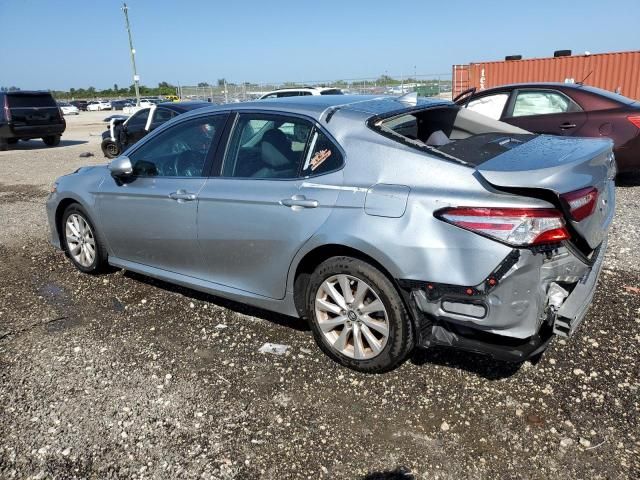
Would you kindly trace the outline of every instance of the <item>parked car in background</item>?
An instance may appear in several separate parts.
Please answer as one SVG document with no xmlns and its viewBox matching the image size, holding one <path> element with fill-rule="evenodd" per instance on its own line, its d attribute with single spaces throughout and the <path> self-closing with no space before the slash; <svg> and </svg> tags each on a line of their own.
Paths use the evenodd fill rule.
<svg viewBox="0 0 640 480">
<path fill-rule="evenodd" d="M 75 106 L 69 103 L 65 102 L 58 102 L 58 105 L 64 115 L 78 115 L 79 113 L 79 109 Z"/>
<path fill-rule="evenodd" d="M 132 103 L 131 101 L 127 100 L 113 100 L 109 103 L 111 103 L 111 109 L 113 110 L 120 111 L 124 109 L 126 107 L 135 105 L 135 102 Z"/>
<path fill-rule="evenodd" d="M 94 111 L 111 110 L 112 107 L 110 102 L 106 101 L 99 100 L 97 101 L 92 101 L 88 103 L 87 108 L 88 111 Z"/>
<path fill-rule="evenodd" d="M 576 332 L 592 299 L 605 254 L 608 230 L 615 210 L 615 166 L 610 139 L 575 139 L 533 134 L 442 100 L 421 100 L 413 97 L 322 96 L 204 107 L 179 116 L 151 133 L 106 166 L 90 166 L 58 179 L 46 204 L 52 244 L 63 249 L 80 272 L 94 273 L 109 265 L 296 317 L 307 318 L 319 347 L 330 357 L 348 367 L 365 372 L 382 372 L 398 366 L 416 345 L 458 347 L 518 363 L 541 353 L 555 335 L 567 336 Z"/>
<path fill-rule="evenodd" d="M 186 102 L 178 103 L 168 102 L 138 110 L 128 118 L 116 116 L 110 120 L 109 129 L 102 134 L 102 142 L 101 147 L 104 154 L 107 158 L 114 158 L 143 137 L 169 120 L 183 113 L 206 106 L 210 106 L 210 103 L 204 102 Z"/>
<path fill-rule="evenodd" d="M 453 100 L 460 105 L 493 118 L 522 128 L 532 132 L 565 136 L 600 137 L 610 137 L 614 142 L 614 151 L 619 172 L 627 172 L 640 171 L 640 102 L 628 98 L 605 90 L 581 84 L 561 83 L 530 83 L 507 85 L 480 91 L 467 90 Z"/>
<path fill-rule="evenodd" d="M 28 140 L 40 137 L 47 146 L 55 146 L 59 144 L 62 133 L 65 131 L 66 125 L 62 112 L 49 92 L 43 91 L 14 91 L 12 92 L 0 92 L 0 150 L 6 150 L 9 144 L 14 144 L 21 140 Z"/>
<path fill-rule="evenodd" d="M 282 88 L 265 94 L 258 98 L 261 100 L 264 99 L 281 98 L 285 97 L 304 96 L 331 95 L 341 95 L 344 93 L 338 88 L 306 86 L 304 87 Z"/>
<path fill-rule="evenodd" d="M 87 106 L 88 102 L 84 100 L 75 100 L 68 103 L 75 106 L 81 111 L 87 111 Z"/>
</svg>

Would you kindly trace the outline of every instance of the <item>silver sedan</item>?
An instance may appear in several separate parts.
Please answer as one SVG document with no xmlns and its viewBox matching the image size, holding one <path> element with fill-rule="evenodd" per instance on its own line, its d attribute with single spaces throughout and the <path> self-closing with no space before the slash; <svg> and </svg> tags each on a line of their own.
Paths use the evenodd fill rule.
<svg viewBox="0 0 640 480">
<path fill-rule="evenodd" d="M 109 265 L 307 320 L 322 351 L 341 364 L 364 372 L 383 372 L 398 366 L 416 346 L 446 346 L 486 353 L 496 358 L 518 362 L 542 353 L 554 335 L 571 336 L 584 317 L 600 271 L 614 209 L 615 164 L 609 140 L 563 138 L 532 134 L 440 100 L 421 100 L 409 94 L 402 97 L 331 96 L 299 97 L 204 108 L 167 122 L 107 165 L 82 168 L 57 180 L 47 205 L 52 240 L 83 273 L 98 273 Z"/>
</svg>

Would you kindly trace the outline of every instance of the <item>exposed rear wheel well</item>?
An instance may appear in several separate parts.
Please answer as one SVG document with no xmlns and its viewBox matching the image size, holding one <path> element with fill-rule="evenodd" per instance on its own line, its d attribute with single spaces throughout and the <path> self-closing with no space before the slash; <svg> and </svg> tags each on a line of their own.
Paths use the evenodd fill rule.
<svg viewBox="0 0 640 480">
<path fill-rule="evenodd" d="M 300 317 L 306 317 L 305 308 L 306 294 L 310 276 L 319 264 L 332 257 L 339 256 L 349 256 L 367 262 L 376 268 L 386 276 L 398 288 L 397 282 L 393 277 L 378 261 L 366 254 L 356 249 L 342 245 L 330 244 L 318 247 L 306 254 L 297 266 L 294 279 L 294 301 L 296 309 Z M 402 291 L 398 289 L 403 298 Z"/>
</svg>

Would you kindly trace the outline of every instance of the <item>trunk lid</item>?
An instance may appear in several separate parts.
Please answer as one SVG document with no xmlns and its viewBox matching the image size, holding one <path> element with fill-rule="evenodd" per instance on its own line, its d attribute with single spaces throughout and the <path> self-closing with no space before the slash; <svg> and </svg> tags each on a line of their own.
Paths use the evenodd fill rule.
<svg viewBox="0 0 640 480">
<path fill-rule="evenodd" d="M 615 200 L 615 163 L 612 152 L 613 143 L 607 139 L 588 139 L 560 137 L 541 135 L 516 144 L 506 151 L 476 166 L 476 170 L 482 178 L 497 188 L 514 191 L 531 192 L 542 190 L 552 193 L 555 204 L 562 208 L 567 223 L 588 246 L 590 250 L 595 249 L 604 239 L 614 214 Z M 598 191 L 598 195 L 593 213 L 580 221 L 575 220 L 570 216 L 568 204 L 561 199 L 562 195 L 589 187 L 595 187 Z"/>
<path fill-rule="evenodd" d="M 32 92 L 12 92 L 6 96 L 7 104 L 13 125 L 17 127 L 28 126 L 49 125 L 64 122 L 59 109 L 51 94 L 44 92 L 30 93 Z"/>
</svg>

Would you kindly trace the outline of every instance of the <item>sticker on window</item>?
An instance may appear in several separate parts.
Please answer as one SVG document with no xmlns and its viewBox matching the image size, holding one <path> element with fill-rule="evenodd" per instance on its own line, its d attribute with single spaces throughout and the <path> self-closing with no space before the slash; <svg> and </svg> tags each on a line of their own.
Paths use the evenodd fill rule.
<svg viewBox="0 0 640 480">
<path fill-rule="evenodd" d="M 317 168 L 331 156 L 332 152 L 328 149 L 320 150 L 314 154 L 310 161 L 310 167 L 312 171 L 316 170 Z"/>
</svg>

